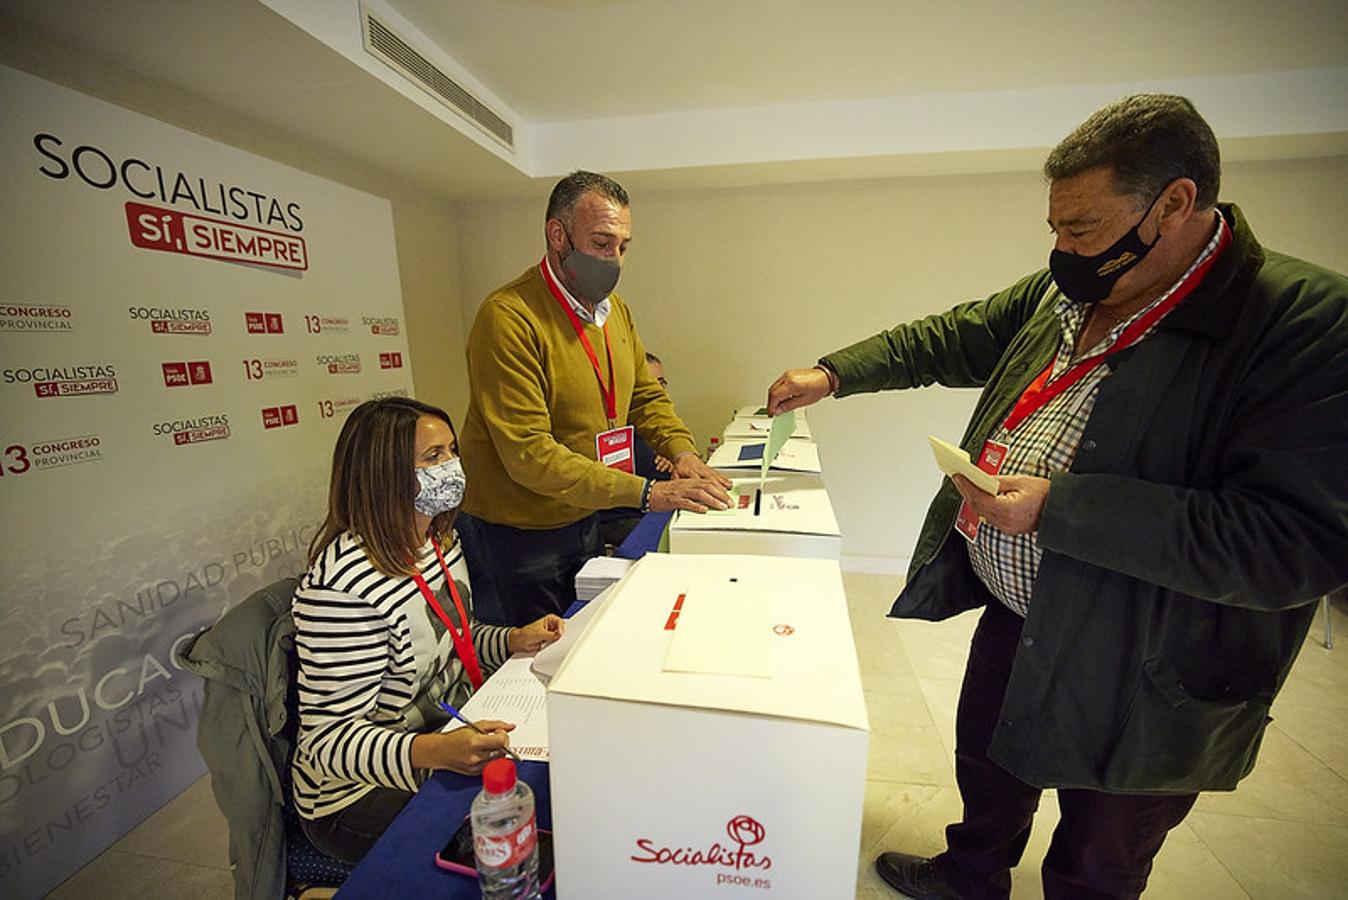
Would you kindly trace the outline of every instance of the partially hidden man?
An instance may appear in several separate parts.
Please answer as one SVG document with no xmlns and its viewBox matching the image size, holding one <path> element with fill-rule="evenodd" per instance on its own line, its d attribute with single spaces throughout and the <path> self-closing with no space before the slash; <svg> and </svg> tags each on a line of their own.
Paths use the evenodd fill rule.
<svg viewBox="0 0 1348 900">
<path fill-rule="evenodd" d="M 605 176 L 580 170 L 560 180 L 551 194 L 545 219 L 546 250 L 543 258 L 484 300 L 471 329 L 467 349 L 471 396 L 460 445 L 470 487 L 463 508 L 477 520 L 481 564 L 489 571 L 507 623 L 527 623 L 546 613 L 562 613 L 575 600 L 574 577 L 585 560 L 604 551 L 597 511 L 617 507 L 662 511 L 684 509 L 697 512 L 728 507 L 730 480 L 712 471 L 696 453 L 693 435 L 678 416 L 665 389 L 647 368 L 645 351 L 628 306 L 614 293 L 632 232 L 630 202 L 624 188 Z M 634 438 L 638 434 L 659 454 L 674 462 L 670 481 L 641 478 L 634 471 Z"/>
<path fill-rule="evenodd" d="M 1348 278 L 1261 246 L 1240 208 L 1218 201 L 1220 162 L 1215 135 L 1187 99 L 1153 94 L 1128 97 L 1097 111 L 1052 151 L 1045 164 L 1054 247 L 1048 267 L 991 296 L 888 331 L 826 356 L 812 369 L 789 370 L 768 390 L 771 412 L 797 408 L 824 397 L 933 384 L 983 389 L 961 445 L 982 468 L 999 476 L 999 493 L 985 493 L 960 476 L 944 481 L 926 517 L 905 587 L 890 612 L 892 617 L 938 620 L 981 606 L 957 709 L 955 764 L 964 815 L 946 829 L 946 851 L 931 859 L 887 851 L 875 863 L 886 883 L 914 898 L 1007 898 L 1043 788 L 1056 788 L 1061 816 L 1042 866 L 1044 896 L 1075 899 L 1139 897 L 1167 833 L 1184 819 L 1201 791 L 1230 791 L 1252 770 L 1273 702 L 1307 634 L 1320 596 L 1348 581 Z"/>
</svg>

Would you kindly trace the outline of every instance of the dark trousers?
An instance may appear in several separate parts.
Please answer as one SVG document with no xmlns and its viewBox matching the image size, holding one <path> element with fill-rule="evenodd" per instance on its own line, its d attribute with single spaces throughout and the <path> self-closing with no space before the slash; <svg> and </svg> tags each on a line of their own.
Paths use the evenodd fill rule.
<svg viewBox="0 0 1348 900">
<path fill-rule="evenodd" d="M 575 576 L 586 560 L 603 554 L 603 542 L 597 513 L 558 529 L 528 530 L 477 520 L 477 558 L 492 580 L 503 618 L 499 624 L 523 626 L 548 613 L 561 614 L 576 601 Z"/>
<path fill-rule="evenodd" d="M 301 828 L 312 844 L 322 852 L 351 865 L 357 865 L 374 843 L 414 795 L 408 792 L 384 787 L 377 787 L 349 806 L 332 814 L 312 820 L 301 818 Z"/>
<path fill-rule="evenodd" d="M 956 777 L 964 807 L 963 821 L 946 827 L 947 850 L 936 859 L 942 873 L 969 900 L 1010 897 L 1010 869 L 1020 862 L 1042 791 L 1019 780 L 986 756 L 1002 705 L 1024 620 L 995 600 L 985 609 L 974 635 L 957 710 L 956 729 Z M 1170 829 L 1182 822 L 1198 795 L 1124 795 L 1077 789 L 1058 789 L 1060 818 L 1041 868 L 1045 900 L 1138 897 L 1146 885 L 1153 859 Z"/>
</svg>

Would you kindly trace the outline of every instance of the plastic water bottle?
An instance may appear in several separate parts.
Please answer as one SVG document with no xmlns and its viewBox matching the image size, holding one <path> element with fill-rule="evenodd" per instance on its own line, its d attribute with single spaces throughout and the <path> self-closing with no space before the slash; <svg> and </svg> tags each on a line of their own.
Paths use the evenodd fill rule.
<svg viewBox="0 0 1348 900">
<path fill-rule="evenodd" d="M 476 861 L 482 897 L 486 900 L 532 900 L 541 896 L 538 880 L 538 855 L 534 796 L 528 785 L 518 780 L 514 762 L 506 757 L 489 762 L 483 771 L 483 788 L 471 805 L 471 823 Z"/>
</svg>

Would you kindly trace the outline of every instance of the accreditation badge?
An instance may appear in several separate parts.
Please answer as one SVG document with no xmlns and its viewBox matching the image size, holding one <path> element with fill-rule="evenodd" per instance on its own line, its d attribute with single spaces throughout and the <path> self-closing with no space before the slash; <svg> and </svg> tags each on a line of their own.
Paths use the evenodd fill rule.
<svg viewBox="0 0 1348 900">
<path fill-rule="evenodd" d="M 601 464 L 629 474 L 635 474 L 634 461 L 634 426 L 628 425 L 601 432 L 596 435 L 596 457 Z"/>
<path fill-rule="evenodd" d="M 995 441 L 987 440 L 975 465 L 981 470 L 995 476 L 1000 473 L 1010 449 L 1008 445 Z M 978 515 L 965 500 L 960 507 L 955 524 L 956 529 L 970 544 L 976 540 L 980 523 Z"/>
</svg>

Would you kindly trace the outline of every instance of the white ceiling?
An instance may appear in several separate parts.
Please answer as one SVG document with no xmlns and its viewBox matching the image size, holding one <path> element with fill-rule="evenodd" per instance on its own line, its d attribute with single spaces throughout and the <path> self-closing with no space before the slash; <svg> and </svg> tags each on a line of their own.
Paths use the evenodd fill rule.
<svg viewBox="0 0 1348 900">
<path fill-rule="evenodd" d="M 1033 168 L 1055 141 L 1098 104 L 1135 89 L 1173 90 L 1192 96 L 1220 134 L 1227 157 L 1348 154 L 1348 3 L 1343 0 L 1192 0 L 1042 2 L 847 0 L 367 0 L 366 5 L 426 56 L 514 124 L 516 151 L 505 151 L 429 94 L 363 51 L 358 0 L 0 0 L 0 11 L 20 28 L 151 77 L 205 101 L 392 172 L 453 200 L 538 192 L 537 180 L 581 166 L 622 174 L 629 187 L 663 187 Z"/>
<path fill-rule="evenodd" d="M 1070 2 L 982 0 L 489 0 L 384 0 L 386 4 L 457 61 L 527 121 L 543 123 L 696 110 L 1186 78 L 1336 67 L 1348 64 L 1348 4 L 1341 0 L 1077 0 Z"/>
</svg>

